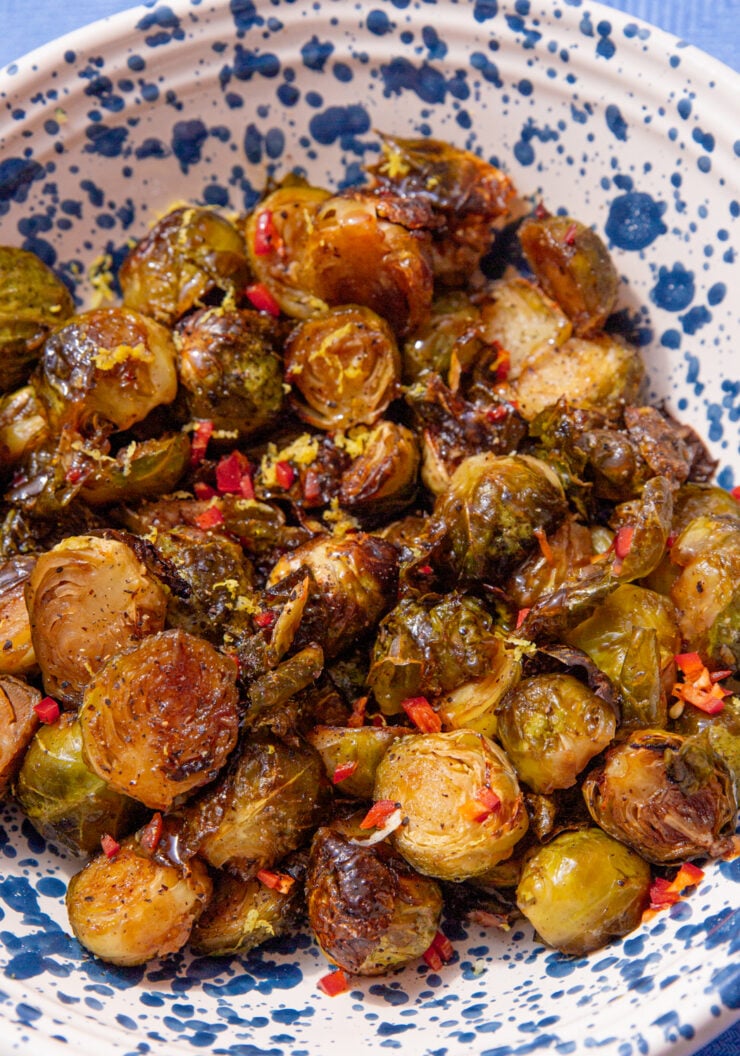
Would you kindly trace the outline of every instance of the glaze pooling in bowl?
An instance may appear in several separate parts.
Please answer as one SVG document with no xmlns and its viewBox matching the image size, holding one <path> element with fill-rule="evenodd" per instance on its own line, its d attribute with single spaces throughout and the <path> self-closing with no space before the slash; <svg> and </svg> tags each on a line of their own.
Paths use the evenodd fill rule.
<svg viewBox="0 0 740 1056">
<path fill-rule="evenodd" d="M 354 183 L 379 148 L 374 128 L 404 135 L 433 135 L 480 152 L 510 172 L 520 192 L 592 223 L 609 242 L 624 280 L 616 325 L 643 344 L 653 392 L 709 438 L 725 487 L 740 481 L 738 323 L 732 294 L 738 222 L 737 76 L 701 54 L 595 3 L 521 0 L 321 2 L 178 2 L 124 13 L 39 50 L 0 75 L 0 241 L 33 249 L 67 278 L 84 304 L 96 293 L 89 271 L 104 273 L 167 207 L 182 199 L 239 212 L 255 203 L 268 176 L 299 168 L 314 182 L 337 188 Z M 540 945 L 525 924 L 507 932 L 449 925 L 459 960 L 436 975 L 421 963 L 384 979 L 355 980 L 352 991 L 332 1000 L 315 989 L 327 963 L 306 933 L 272 943 L 244 958 L 212 960 L 181 955 L 138 969 L 115 969 L 92 960 L 69 935 L 64 906 L 66 879 L 80 867 L 5 807 L 0 834 L 0 999 L 3 1051 L 148 1053 L 164 1056 L 203 1051 L 232 1056 L 329 1056 L 359 1044 L 370 1055 L 400 1048 L 411 1056 L 513 1056 L 534 1051 L 569 1053 L 595 1048 L 609 1056 L 690 1052 L 732 1022 L 740 1005 L 738 901 L 740 861 L 716 864 L 693 895 L 625 939 L 585 958 L 569 959 Z"/>
</svg>

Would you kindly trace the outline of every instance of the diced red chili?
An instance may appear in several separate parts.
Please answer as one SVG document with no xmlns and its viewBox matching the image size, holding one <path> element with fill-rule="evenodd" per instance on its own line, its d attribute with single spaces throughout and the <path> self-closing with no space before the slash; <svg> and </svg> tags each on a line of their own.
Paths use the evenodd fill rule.
<svg viewBox="0 0 740 1056">
<path fill-rule="evenodd" d="M 212 486 L 205 482 L 199 481 L 195 483 L 193 488 L 196 498 L 207 501 L 215 497 L 218 493 Z"/>
<path fill-rule="evenodd" d="M 423 575 L 427 576 L 433 574 L 433 570 L 432 566 L 428 564 L 425 564 L 418 567 L 418 572 Z"/>
<path fill-rule="evenodd" d="M 198 421 L 191 440 L 190 459 L 191 466 L 196 466 L 202 461 L 205 455 L 209 441 L 214 429 L 214 423 L 209 420 Z"/>
<path fill-rule="evenodd" d="M 438 971 L 443 967 L 443 962 L 439 953 L 432 944 L 422 955 L 423 959 L 432 971 Z"/>
<path fill-rule="evenodd" d="M 353 704 L 351 714 L 346 724 L 352 728 L 358 728 L 363 726 L 365 722 L 366 707 L 368 700 L 368 696 L 363 696 L 356 699 Z"/>
<path fill-rule="evenodd" d="M 34 706 L 34 710 L 40 721 L 45 724 L 54 724 L 59 718 L 61 713 L 59 705 L 52 697 L 46 696 Z"/>
<path fill-rule="evenodd" d="M 245 455 L 237 450 L 222 458 L 216 468 L 216 482 L 219 493 L 240 493 L 242 479 L 248 472 L 250 468 L 249 462 Z"/>
<path fill-rule="evenodd" d="M 531 610 L 530 608 L 523 608 L 518 611 L 517 616 L 516 625 L 515 629 L 519 629 L 522 625 Z"/>
<path fill-rule="evenodd" d="M 253 621 L 255 625 L 261 628 L 270 628 L 276 621 L 276 615 L 271 611 L 264 611 L 254 614 Z"/>
<path fill-rule="evenodd" d="M 576 223 L 571 223 L 567 229 L 563 237 L 563 241 L 566 245 L 571 246 L 575 244 L 576 236 L 578 228 Z"/>
<path fill-rule="evenodd" d="M 699 654 L 695 652 L 689 653 L 677 654 L 673 657 L 676 665 L 685 677 L 693 679 L 699 676 L 702 672 L 705 666 Z"/>
<path fill-rule="evenodd" d="M 358 764 L 358 760 L 351 760 L 338 765 L 334 771 L 332 777 L 333 784 L 338 784 L 350 777 L 357 770 Z"/>
<path fill-rule="evenodd" d="M 258 880 L 265 886 L 282 894 L 288 894 L 293 886 L 295 882 L 294 878 L 284 873 L 275 872 L 265 869 L 260 869 L 256 875 Z"/>
<path fill-rule="evenodd" d="M 359 825 L 360 829 L 380 828 L 387 822 L 389 818 L 401 805 L 391 800 L 377 800 L 369 810 Z"/>
<path fill-rule="evenodd" d="M 509 412 L 505 404 L 498 404 L 486 410 L 485 415 L 487 419 L 492 422 L 500 421 L 507 417 Z"/>
<path fill-rule="evenodd" d="M 454 949 L 449 939 L 441 931 L 437 931 L 431 943 L 431 947 L 436 950 L 444 963 L 448 963 L 454 958 Z"/>
<path fill-rule="evenodd" d="M 142 831 L 140 838 L 140 843 L 143 848 L 150 852 L 155 852 L 163 833 L 163 819 L 160 812 L 156 812 L 147 825 Z"/>
<path fill-rule="evenodd" d="M 280 461 L 275 464 L 275 474 L 277 483 L 283 490 L 289 490 L 296 478 L 296 472 L 288 461 Z"/>
<path fill-rule="evenodd" d="M 277 318 L 280 314 L 280 306 L 272 294 L 264 284 L 260 283 L 256 283 L 246 287 L 245 294 L 252 305 L 259 311 L 263 311 Z"/>
<path fill-rule="evenodd" d="M 692 863 L 688 862 L 682 864 L 676 876 L 670 885 L 671 890 L 682 892 L 687 888 L 698 885 L 704 877 L 704 871 Z"/>
<path fill-rule="evenodd" d="M 241 496 L 245 499 L 255 499 L 255 490 L 253 481 L 250 473 L 248 472 L 241 477 L 239 489 Z"/>
<path fill-rule="evenodd" d="M 740 502 L 740 486 L 736 486 L 731 489 L 730 494 L 736 501 Z"/>
<path fill-rule="evenodd" d="M 78 466 L 72 465 L 67 471 L 65 475 L 65 481 L 70 484 L 74 485 L 80 482 L 83 477 L 83 470 Z"/>
<path fill-rule="evenodd" d="M 110 834 L 103 834 L 101 837 L 101 843 L 102 849 L 106 857 L 110 859 L 114 858 L 120 850 L 120 845 Z"/>
<path fill-rule="evenodd" d="M 475 797 L 464 804 L 462 812 L 469 820 L 480 823 L 486 820 L 500 808 L 501 801 L 497 794 L 488 786 L 482 786 L 476 793 Z"/>
<path fill-rule="evenodd" d="M 272 210 L 261 210 L 257 218 L 253 246 L 254 251 L 257 256 L 264 256 L 271 252 L 281 250 L 281 240 L 275 225 Z"/>
<path fill-rule="evenodd" d="M 224 516 L 220 509 L 216 506 L 210 506 L 195 517 L 195 523 L 203 530 L 207 530 L 219 526 L 224 523 Z"/>
<path fill-rule="evenodd" d="M 422 733 L 437 733 L 441 731 L 442 725 L 441 718 L 434 710 L 426 697 L 419 696 L 417 697 L 407 698 L 401 702 L 403 709 L 411 721 Z"/>
<path fill-rule="evenodd" d="M 321 500 L 321 492 L 320 479 L 318 473 L 314 470 L 309 469 L 304 476 L 302 487 L 304 498 L 309 502 L 315 502 Z"/>
<path fill-rule="evenodd" d="M 318 988 L 328 996 L 332 997 L 349 990 L 349 983 L 343 969 L 339 969 L 329 973 L 320 979 L 317 984 Z"/>
<path fill-rule="evenodd" d="M 614 545 L 615 556 L 621 561 L 628 556 L 632 547 L 635 528 L 628 525 L 620 528 L 615 536 Z"/>
<path fill-rule="evenodd" d="M 551 215 L 547 208 L 545 207 L 544 203 L 540 201 L 535 208 L 534 214 L 537 219 L 545 219 Z"/>
</svg>

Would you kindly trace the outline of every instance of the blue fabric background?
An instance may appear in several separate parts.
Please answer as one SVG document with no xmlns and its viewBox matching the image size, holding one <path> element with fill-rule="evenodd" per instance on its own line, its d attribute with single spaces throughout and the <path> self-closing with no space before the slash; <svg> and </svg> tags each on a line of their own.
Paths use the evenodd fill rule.
<svg viewBox="0 0 740 1056">
<path fill-rule="evenodd" d="M 697 46 L 740 72 L 740 0 L 601 0 L 607 5 L 652 23 Z M 77 0 L 70 4 L 55 0 L 0 0 L 0 68 L 26 52 L 61 35 L 95 20 L 121 11 L 132 6 L 131 0 Z M 699 1052 L 696 1056 L 740 1056 L 740 1020 L 735 1026 Z"/>
</svg>

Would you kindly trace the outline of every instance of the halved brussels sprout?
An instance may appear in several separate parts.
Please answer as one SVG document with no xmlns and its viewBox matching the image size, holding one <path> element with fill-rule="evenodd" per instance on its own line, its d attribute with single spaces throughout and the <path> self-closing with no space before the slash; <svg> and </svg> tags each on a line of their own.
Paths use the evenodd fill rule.
<svg viewBox="0 0 740 1056">
<path fill-rule="evenodd" d="M 384 318 L 400 338 L 412 332 L 423 322 L 432 302 L 433 276 L 429 260 L 429 234 L 422 230 L 413 230 L 384 218 L 383 199 L 361 189 L 330 197 L 322 203 L 313 218 L 310 232 L 304 243 L 301 264 L 301 284 L 316 297 L 330 305 L 363 305 Z"/>
<path fill-rule="evenodd" d="M 297 739 L 290 743 L 262 735 L 255 735 L 241 747 L 237 757 L 220 780 L 184 811 L 185 823 L 184 844 L 215 868 L 222 868 L 245 880 L 253 878 L 261 868 L 269 868 L 300 846 L 318 824 L 324 774 L 321 758 L 313 747 Z"/>
<path fill-rule="evenodd" d="M 41 669 L 46 691 L 55 698 L 75 705 L 80 702 L 84 688 L 112 654 L 163 629 L 167 605 L 167 593 L 127 542 L 101 536 L 70 536 L 38 558 L 26 587 L 26 598 L 36 659 Z"/>
<path fill-rule="evenodd" d="M 645 730 L 636 732 L 623 742 L 610 749 L 603 764 L 589 773 L 581 787 L 588 809 L 596 823 L 613 837 L 630 846 L 648 861 L 664 865 L 679 864 L 687 859 L 706 856 L 717 857 L 732 851 L 737 804 L 733 778 L 722 762 L 702 756 L 700 769 L 694 769 L 688 757 L 675 764 L 685 740 L 679 734 Z"/>
<path fill-rule="evenodd" d="M 585 766 L 613 740 L 617 725 L 617 717 L 613 707 L 572 675 L 555 673 L 528 678 L 518 684 L 507 696 L 497 710 L 497 735 L 521 780 L 537 793 L 550 793 L 555 790 L 572 787 Z"/>
<path fill-rule="evenodd" d="M 369 834 L 358 826 L 363 816 L 359 814 L 319 829 L 313 839 L 306 880 L 309 921 L 320 947 L 327 957 L 346 971 L 363 975 L 377 975 L 407 963 L 423 954 L 429 947 L 438 929 L 442 908 L 442 894 L 436 882 L 418 873 L 384 841 L 365 846 Z"/>
<path fill-rule="evenodd" d="M 537 546 L 536 528 L 548 532 L 556 526 L 566 513 L 566 500 L 558 478 L 551 468 L 543 462 L 525 455 L 498 456 L 491 454 L 473 455 L 463 461 L 453 475 L 448 488 L 436 501 L 433 522 L 448 546 L 454 568 L 462 583 L 495 582 L 505 576 Z"/>
<path fill-rule="evenodd" d="M 25 598 L 25 587 L 31 575 L 36 561 L 35 557 L 18 555 L 0 565 L 0 675 L 25 675 L 34 671 L 37 666 L 32 642 L 30 621 Z"/>
<path fill-rule="evenodd" d="M 570 576 L 579 569 L 589 566 L 594 555 L 592 534 L 591 529 L 569 514 L 552 533 L 547 535 L 545 547 L 538 547 L 511 576 L 506 587 L 507 594 L 519 609 L 530 609 L 540 597 L 557 589 Z"/>
<path fill-rule="evenodd" d="M 53 427 L 58 430 L 66 424 L 79 431 L 92 427 L 124 431 L 146 417 L 155 407 L 173 402 L 177 391 L 177 376 L 175 366 L 175 348 L 169 332 L 160 324 L 129 308 L 110 307 L 90 310 L 75 317 L 52 334 L 45 343 L 38 376 L 38 388 Z"/>
<path fill-rule="evenodd" d="M 430 371 L 447 378 L 451 370 L 456 371 L 472 364 L 481 352 L 485 341 L 480 332 L 480 310 L 467 294 L 455 291 L 445 293 L 433 300 L 428 315 L 402 346 L 403 376 L 405 382 L 415 382 L 426 372 Z"/>
<path fill-rule="evenodd" d="M 190 443 L 185 433 L 176 433 L 141 441 L 134 441 L 119 451 L 115 457 L 100 455 L 95 461 L 91 472 L 85 478 L 80 491 L 81 498 L 92 507 L 144 498 L 154 498 L 172 491 L 187 469 L 190 452 Z"/>
<path fill-rule="evenodd" d="M 134 800 L 109 786 L 86 766 L 82 751 L 82 736 L 79 722 L 73 713 L 67 711 L 56 723 L 40 726 L 30 744 L 14 786 L 15 795 L 22 809 L 35 828 L 47 839 L 67 847 L 77 854 L 89 854 L 99 850 L 101 838 L 105 833 L 116 839 L 131 832 L 142 819 L 142 806 Z"/>
<path fill-rule="evenodd" d="M 9 391 L 24 383 L 38 358 L 40 348 L 49 333 L 68 318 L 74 312 L 74 302 L 66 286 L 43 261 L 31 252 L 16 247 L 0 246 L 0 393 Z"/>
<path fill-rule="evenodd" d="M 493 283 L 484 293 L 476 295 L 475 301 L 480 311 L 479 333 L 488 344 L 497 344 L 507 352 L 507 379 L 515 382 L 524 367 L 540 353 L 562 346 L 571 336 L 573 326 L 558 304 L 549 298 L 538 288 L 523 278 L 518 277 Z"/>
<path fill-rule="evenodd" d="M 509 856 L 528 826 L 527 812 L 513 766 L 501 748 L 484 735 L 468 730 L 405 737 L 393 744 L 383 757 L 377 771 L 374 798 L 399 803 L 405 821 L 391 836 L 395 846 L 411 865 L 422 873 L 446 880 L 460 881 L 481 875 Z"/>
<path fill-rule="evenodd" d="M 185 401 L 192 417 L 212 421 L 215 432 L 226 431 L 237 440 L 248 438 L 276 422 L 283 403 L 283 370 L 280 354 L 281 328 L 275 320 L 261 312 L 218 307 L 193 313 L 184 320 L 176 334 L 178 374 L 185 393 Z"/>
<path fill-rule="evenodd" d="M 211 897 L 212 883 L 205 865 L 196 859 L 184 864 L 153 858 L 136 837 L 131 837 L 123 843 L 117 853 L 110 858 L 103 854 L 97 856 L 69 881 L 66 900 L 71 928 L 78 941 L 95 956 L 109 963 L 124 967 L 138 965 L 180 950 L 187 942 L 193 926 Z"/>
<path fill-rule="evenodd" d="M 40 692 L 23 681 L 10 675 L 0 674 L 0 798 L 4 795 L 6 789 L 15 777 L 24 760 L 25 755 L 39 724 L 39 719 L 34 707 L 42 700 Z"/>
<path fill-rule="evenodd" d="M 359 423 L 373 425 L 400 392 L 400 358 L 393 333 L 384 319 L 369 308 L 350 304 L 341 306 L 299 324 L 292 333 L 285 347 L 285 377 L 292 384 L 294 406 L 300 417 L 314 427 L 326 430 L 347 429 Z"/>
<path fill-rule="evenodd" d="M 398 737 L 409 735 L 409 731 L 404 727 L 388 726 L 365 726 L 361 727 L 325 726 L 315 726 L 305 737 L 320 754 L 328 777 L 336 786 L 336 790 L 342 794 L 364 799 L 372 798 L 377 768 L 385 752 Z M 346 777 L 342 772 L 346 767 Z"/>
<path fill-rule="evenodd" d="M 526 258 L 546 292 L 559 303 L 574 324 L 577 335 L 592 334 L 600 329 L 615 307 L 619 290 L 619 276 L 603 241 L 594 231 L 568 216 L 553 215 L 544 217 L 530 217 L 519 227 L 519 239 Z"/>
<path fill-rule="evenodd" d="M 647 863 L 637 854 L 599 829 L 594 827 L 560 834 L 552 841 L 534 851 L 525 861 L 516 894 L 517 905 L 544 942 L 564 953 L 581 956 L 606 944 L 612 939 L 626 935 L 638 926 L 649 899 L 651 872 Z"/>
<path fill-rule="evenodd" d="M 153 809 L 168 810 L 176 800 L 214 779 L 236 744 L 239 718 L 235 663 L 204 640 L 176 629 L 153 635 L 109 659 L 86 688 L 80 714 L 85 762 L 113 788 L 126 793 Z"/>
<path fill-rule="evenodd" d="M 215 295 L 219 297 L 241 293 L 250 275 L 244 240 L 240 233 L 224 218 L 206 208 L 182 207 L 173 210 L 156 222 L 147 235 L 139 241 L 123 262 L 118 275 L 122 291 L 124 304 L 169 326 L 191 309 L 201 306 Z"/>
<path fill-rule="evenodd" d="M 683 485 L 677 492 L 674 498 L 674 505 L 672 531 L 679 534 L 685 530 L 691 521 L 700 516 L 727 518 L 740 521 L 740 502 L 728 491 L 715 485 L 691 482 Z"/>
<path fill-rule="evenodd" d="M 9 469 L 49 439 L 49 426 L 45 409 L 33 385 L 27 385 L 0 397 L 0 480 L 4 475 L 4 470 Z"/>
<path fill-rule="evenodd" d="M 340 505 L 349 509 L 365 523 L 374 523 L 397 513 L 410 503 L 415 495 L 420 456 L 415 434 L 404 426 L 388 421 L 381 421 L 371 430 L 364 443 L 363 450 L 342 474 L 338 495 Z"/>
</svg>

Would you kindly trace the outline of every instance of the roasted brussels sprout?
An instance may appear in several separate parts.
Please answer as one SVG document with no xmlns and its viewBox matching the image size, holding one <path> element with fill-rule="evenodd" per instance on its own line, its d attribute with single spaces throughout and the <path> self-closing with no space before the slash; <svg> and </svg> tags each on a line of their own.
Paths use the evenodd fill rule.
<svg viewBox="0 0 740 1056">
<path fill-rule="evenodd" d="M 482 351 L 485 342 L 480 332 L 480 311 L 468 295 L 458 291 L 445 293 L 433 300 L 428 315 L 402 346 L 403 378 L 405 382 L 413 382 L 426 372 L 430 371 L 447 378 L 462 367 L 470 366 Z"/>
<path fill-rule="evenodd" d="M 560 833 L 554 840 L 536 849 L 525 861 L 516 893 L 517 905 L 544 942 L 567 954 L 581 956 L 604 945 L 612 939 L 626 935 L 638 926 L 649 899 L 651 873 L 648 864 L 637 854 L 599 829 L 591 828 Z"/>
<path fill-rule="evenodd" d="M 320 756 L 313 747 L 300 740 L 282 741 L 268 735 L 259 734 L 244 743 L 232 763 L 216 784 L 185 809 L 184 844 L 215 868 L 222 868 L 245 880 L 253 878 L 261 868 L 269 868 L 301 845 L 319 823 L 324 775 Z"/>
<path fill-rule="evenodd" d="M 45 409 L 33 385 L 27 385 L 0 397 L 0 480 L 5 475 L 4 471 L 8 470 L 49 439 L 49 426 Z"/>
<path fill-rule="evenodd" d="M 612 681 L 621 693 L 621 725 L 625 728 L 665 727 L 667 719 L 667 696 L 675 679 L 674 655 L 680 652 L 681 642 L 674 608 L 669 600 L 652 591 L 630 584 L 622 584 L 597 608 L 593 615 L 567 633 L 567 641 L 587 653 Z"/>
<path fill-rule="evenodd" d="M 674 500 L 672 531 L 679 534 L 685 530 L 691 521 L 700 516 L 727 518 L 740 521 L 740 502 L 728 491 L 715 485 L 690 482 L 685 484 L 677 491 Z"/>
<path fill-rule="evenodd" d="M 123 967 L 138 965 L 180 950 L 187 941 L 194 923 L 211 897 L 212 883 L 204 864 L 194 858 L 185 865 L 153 857 L 136 837 L 130 837 L 110 859 L 104 854 L 98 855 L 70 880 L 66 900 L 70 923 L 74 935 L 85 948 L 104 961 Z"/>
<path fill-rule="evenodd" d="M 38 388 L 53 428 L 58 431 L 66 425 L 77 431 L 100 429 L 125 430 L 143 419 L 156 407 L 173 402 L 177 389 L 174 344 L 168 331 L 161 325 L 131 309 L 110 307 L 94 309 L 77 316 L 53 333 L 45 343 L 38 373 Z"/>
<path fill-rule="evenodd" d="M 275 300 L 281 310 L 289 317 L 303 319 L 326 309 L 327 305 L 309 289 L 303 275 L 302 266 L 306 243 L 313 228 L 314 218 L 322 203 L 331 196 L 327 190 L 311 186 L 294 177 L 289 177 L 263 200 L 246 219 L 245 234 L 250 264 L 255 275 Z"/>
<path fill-rule="evenodd" d="M 18 556 L 0 564 L 0 675 L 25 675 L 34 671 L 37 665 L 31 637 L 31 627 L 25 597 L 25 587 L 30 577 L 35 564 L 34 556 Z"/>
<path fill-rule="evenodd" d="M 125 792 L 153 809 L 168 810 L 176 800 L 214 779 L 237 742 L 238 716 L 235 663 L 204 640 L 175 628 L 152 636 L 109 659 L 86 688 L 80 713 L 85 762 L 114 789 Z"/>
<path fill-rule="evenodd" d="M 430 240 L 425 230 L 408 230 L 406 216 L 394 217 L 399 223 L 386 219 L 388 202 L 360 189 L 333 196 L 323 202 L 314 216 L 310 232 L 304 243 L 301 267 L 302 282 L 311 294 L 330 305 L 363 305 L 384 318 L 398 337 L 404 337 L 415 330 L 423 321 L 432 303 L 433 277 L 429 259 Z"/>
<path fill-rule="evenodd" d="M 397 513 L 409 504 L 415 496 L 420 456 L 415 434 L 404 426 L 388 421 L 380 421 L 369 433 L 364 441 L 362 451 L 342 474 L 338 495 L 339 503 L 361 519 L 363 524 L 373 524 Z"/>
<path fill-rule="evenodd" d="M 281 344 L 281 328 L 275 320 L 261 312 L 218 307 L 193 313 L 184 320 L 176 334 L 178 373 L 184 390 L 187 407 L 194 418 L 212 421 L 215 433 L 226 430 L 233 439 L 242 440 L 262 431 L 276 421 L 283 404 L 283 368 L 279 352 Z"/>
<path fill-rule="evenodd" d="M 105 833 L 116 839 L 131 832 L 143 818 L 141 805 L 122 793 L 111 788 L 85 765 L 82 753 L 82 736 L 79 722 L 73 713 L 67 712 L 55 723 L 41 726 L 30 745 L 14 786 L 15 796 L 24 812 L 34 826 L 45 838 L 69 848 L 78 855 L 99 851 L 101 838 Z"/>
<path fill-rule="evenodd" d="M 558 304 L 545 295 L 539 288 L 522 278 L 517 277 L 496 282 L 474 299 L 480 313 L 479 333 L 488 344 L 497 345 L 506 352 L 506 379 L 515 382 L 525 366 L 540 355 L 561 346 L 572 336 L 572 324 Z"/>
<path fill-rule="evenodd" d="M 577 571 L 590 565 L 594 555 L 592 534 L 590 529 L 572 516 L 567 516 L 560 525 L 543 542 L 511 576 L 506 587 L 507 593 L 520 610 L 531 608 L 539 598 L 555 590 Z"/>
<path fill-rule="evenodd" d="M 376 422 L 400 391 L 400 358 L 393 334 L 385 320 L 367 307 L 345 305 L 298 324 L 288 340 L 285 351 L 285 374 L 293 389 L 293 402 L 298 415 L 312 426 L 326 430 L 346 429 L 361 423 L 370 425 Z"/>
<path fill-rule="evenodd" d="M 167 600 L 166 592 L 126 541 L 100 536 L 70 536 L 39 557 L 25 589 L 35 655 L 41 670 L 46 691 L 55 698 L 75 705 L 79 704 L 84 688 L 110 655 L 164 628 Z"/>
<path fill-rule="evenodd" d="M 401 739 L 389 748 L 378 766 L 374 798 L 399 803 L 405 821 L 391 836 L 396 848 L 412 866 L 424 874 L 447 880 L 463 880 L 483 874 L 510 855 L 515 844 L 526 832 L 528 825 L 527 813 L 514 769 L 501 748 L 484 735 L 467 729 L 435 734 L 422 734 Z"/>
<path fill-rule="evenodd" d="M 364 799 L 372 799 L 377 768 L 385 752 L 398 737 L 406 736 L 410 734 L 406 728 L 398 726 L 364 726 L 355 728 L 339 726 L 317 726 L 307 733 L 306 738 L 320 754 L 328 777 L 342 794 Z"/>
<path fill-rule="evenodd" d="M 449 549 L 452 563 L 462 583 L 495 582 L 504 577 L 538 545 L 535 530 L 551 531 L 567 513 L 565 497 L 557 476 L 545 463 L 525 455 L 500 456 L 481 454 L 466 459 L 453 474 L 448 488 L 436 501 L 433 522 Z"/>
<path fill-rule="evenodd" d="M 185 433 L 175 433 L 138 442 L 134 441 L 118 452 L 114 458 L 97 453 L 89 473 L 85 475 L 79 494 L 88 505 L 95 507 L 144 498 L 155 498 L 173 490 L 187 469 L 190 452 L 190 443 Z"/>
<path fill-rule="evenodd" d="M 190 937 L 190 946 L 196 953 L 212 956 L 224 956 L 237 953 L 244 954 L 268 940 L 282 935 L 296 927 L 303 910 L 304 896 L 302 881 L 291 875 L 290 865 L 285 873 L 286 863 L 281 864 L 281 873 L 291 885 L 285 893 L 277 887 L 271 887 L 257 879 L 243 880 L 222 871 L 214 876 L 213 896 L 195 925 Z"/>
<path fill-rule="evenodd" d="M 617 720 L 615 710 L 604 700 L 572 675 L 555 673 L 525 679 L 512 690 L 497 709 L 497 736 L 517 771 L 518 777 L 537 793 L 548 793 L 573 786 L 584 767 L 612 741 L 616 732 Z"/>
<path fill-rule="evenodd" d="M 22 680 L 11 675 L 0 674 L 0 797 L 3 796 L 10 783 L 15 777 L 23 761 L 28 747 L 39 724 L 39 719 L 35 709 L 41 698 L 41 694 Z"/>
<path fill-rule="evenodd" d="M 50 332 L 68 318 L 74 312 L 74 302 L 67 288 L 48 266 L 33 253 L 19 248 L 0 246 L 0 393 L 12 390 L 26 381 L 39 355 L 39 349 Z"/>
<path fill-rule="evenodd" d="M 327 658 L 333 657 L 355 641 L 358 636 L 372 629 L 386 610 L 395 595 L 398 571 L 398 553 L 393 545 L 377 537 L 357 532 L 344 537 L 320 536 L 280 558 L 273 567 L 268 579 L 268 586 L 275 587 L 292 573 L 309 573 L 317 586 L 327 623 L 321 628 L 315 625 L 312 629 Z"/>
<path fill-rule="evenodd" d="M 384 841 L 367 845 L 368 833 L 359 827 L 361 815 L 319 829 L 313 839 L 306 882 L 309 921 L 320 947 L 329 959 L 349 972 L 365 975 L 376 975 L 400 966 L 422 955 L 430 946 L 438 928 L 442 907 L 442 895 L 435 881 L 420 875 Z"/>
<path fill-rule="evenodd" d="M 146 237 L 139 241 L 123 262 L 118 275 L 125 305 L 169 326 L 191 309 L 202 306 L 215 296 L 220 298 L 241 293 L 247 282 L 250 274 L 243 237 L 229 222 L 211 210 L 192 207 L 184 207 L 173 210 L 156 222 Z"/>
<path fill-rule="evenodd" d="M 603 764 L 589 773 L 582 786 L 586 804 L 595 822 L 613 837 L 630 846 L 648 861 L 664 865 L 677 864 L 694 857 L 719 856 L 732 851 L 737 802 L 732 776 L 721 761 L 703 755 L 701 768 L 691 767 L 691 760 L 685 758 L 676 766 L 684 740 L 679 734 L 645 730 L 631 734 L 629 738 L 610 749 Z"/>
<path fill-rule="evenodd" d="M 519 228 L 519 239 L 525 256 L 547 294 L 556 300 L 573 322 L 577 335 L 592 334 L 600 329 L 615 307 L 619 289 L 619 276 L 603 241 L 594 231 L 569 216 L 529 217 Z"/>
</svg>

